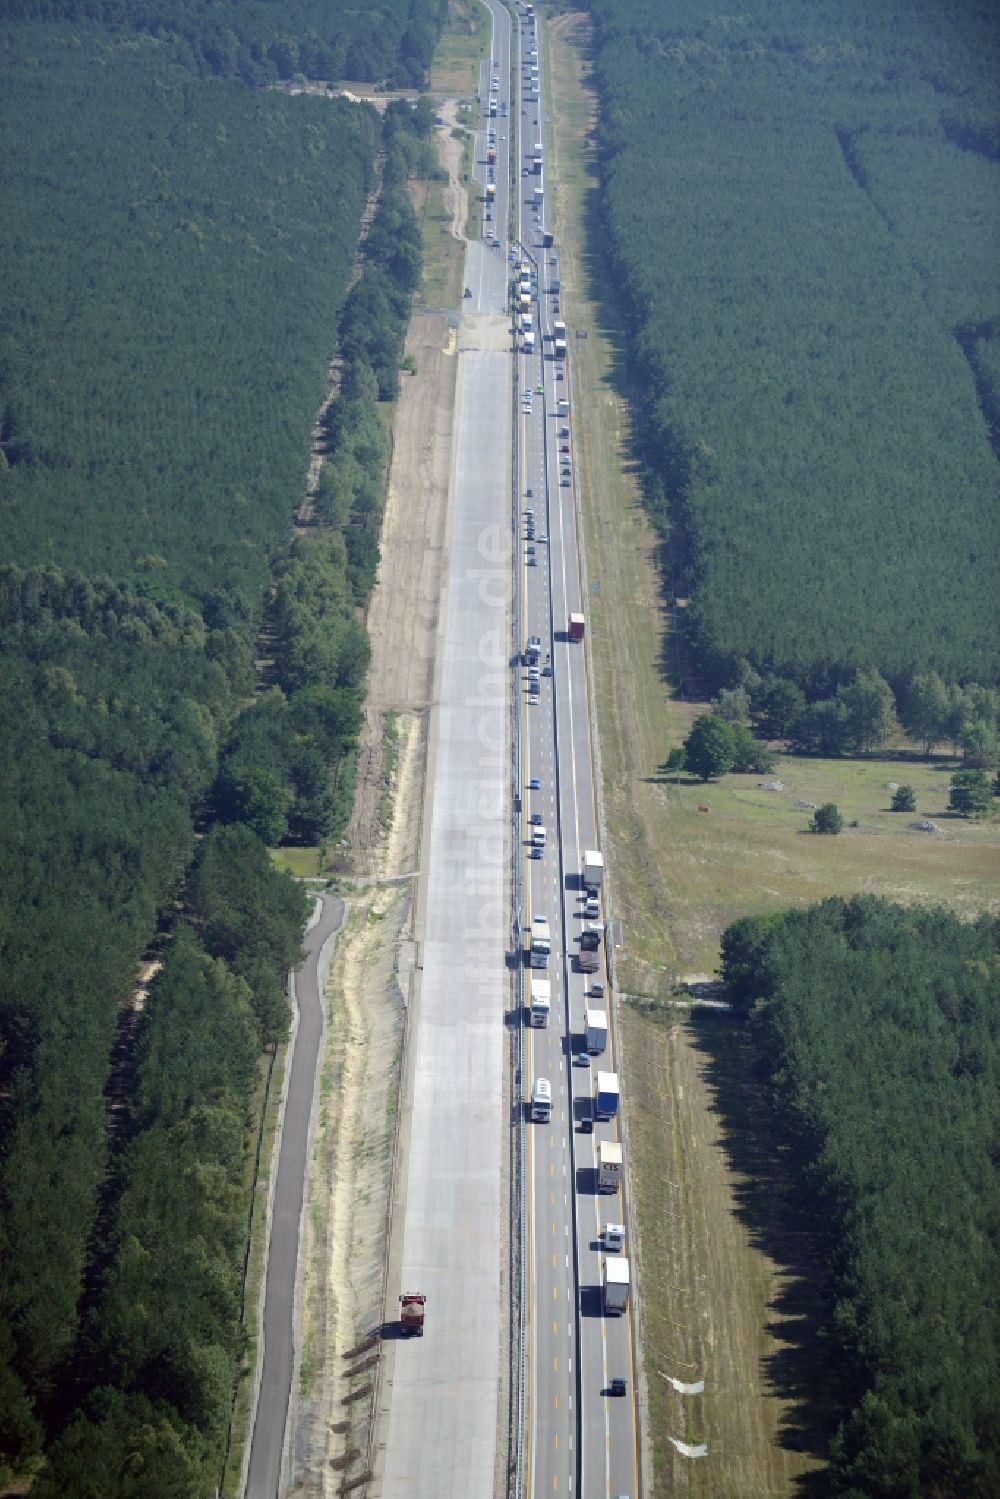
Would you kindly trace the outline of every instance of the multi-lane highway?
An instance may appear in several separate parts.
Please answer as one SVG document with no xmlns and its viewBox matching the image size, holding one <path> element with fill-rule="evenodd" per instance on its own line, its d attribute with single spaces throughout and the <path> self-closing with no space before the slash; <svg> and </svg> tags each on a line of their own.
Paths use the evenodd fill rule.
<svg viewBox="0 0 1000 1499">
<path fill-rule="evenodd" d="M 630 1314 L 605 1316 L 601 1290 L 604 1225 L 623 1220 L 621 1196 L 597 1192 L 597 1154 L 601 1139 L 618 1139 L 617 1121 L 590 1124 L 595 1068 L 615 1070 L 612 1032 L 606 1054 L 590 1066 L 577 1065 L 583 1052 L 588 978 L 575 970 L 583 913 L 583 853 L 599 847 L 585 644 L 569 640 L 568 615 L 587 612 L 577 528 L 572 350 L 556 354 L 555 323 L 566 322 L 552 204 L 551 141 L 535 20 L 521 4 L 515 48 L 518 125 L 513 236 L 522 249 L 511 257 L 529 266 L 532 341 L 520 321 L 516 367 L 523 638 L 536 634 L 542 641 L 537 702 L 530 695 L 527 667 L 520 668 L 524 791 L 519 833 L 527 846 L 533 813 L 542 813 L 547 836 L 543 857 L 527 859 L 525 925 L 538 913 L 548 918 L 553 941 L 548 973 L 553 997 L 549 1025 L 526 1031 L 526 1093 L 537 1075 L 551 1080 L 553 1105 L 549 1124 L 527 1124 L 530 1211 L 527 1490 L 534 1496 L 579 1492 L 588 1499 L 639 1493 Z M 615 1378 L 625 1380 L 625 1397 L 609 1394 Z"/>
<path fill-rule="evenodd" d="M 491 56 L 481 69 L 475 176 L 480 200 L 481 240 L 468 246 L 460 327 L 446 587 L 431 733 L 425 874 L 418 909 L 421 978 L 410 1018 L 410 1057 L 403 1104 L 406 1116 L 397 1186 L 396 1261 L 387 1317 L 401 1289 L 427 1294 L 426 1334 L 419 1343 L 396 1343 L 383 1390 L 386 1415 L 375 1457 L 381 1499 L 489 1499 L 505 1482 L 503 1393 L 507 1329 L 501 1255 L 503 1135 L 510 1127 L 503 1084 L 504 1027 L 511 991 L 504 958 L 537 913 L 551 922 L 550 1024 L 524 1030 L 523 1106 L 513 1128 L 521 1134 L 525 1175 L 525 1219 L 511 1228 L 525 1243 L 524 1444 L 508 1471 L 526 1497 L 565 1494 L 605 1499 L 639 1494 L 630 1315 L 606 1317 L 601 1298 L 602 1227 L 624 1219 L 621 1194 L 597 1195 L 598 1142 L 618 1137 L 614 1121 L 585 1130 L 596 1067 L 578 1065 L 587 990 L 574 962 L 583 915 L 581 871 L 584 849 L 599 847 L 585 644 L 568 640 L 568 614 L 586 611 L 577 526 L 571 355 L 555 358 L 554 323 L 562 315 L 558 247 L 543 244 L 552 225 L 549 135 L 535 22 L 521 3 L 513 15 L 497 0 L 483 0 L 492 17 Z M 548 1124 L 528 1122 L 528 1097 L 538 1076 L 551 1080 L 553 1108 Z M 534 339 L 525 340 L 520 314 L 511 358 L 512 293 L 526 278 Z M 529 634 L 541 639 L 537 701 L 531 702 L 522 652 Z M 547 841 L 542 858 L 528 858 L 531 815 L 542 815 Z M 506 735 L 511 690 L 517 695 L 517 746 Z M 599 1066 L 615 1071 L 613 1033 Z M 510 798 L 510 763 L 518 764 L 520 783 Z M 609 1394 L 615 1378 L 625 1381 L 625 1398 Z M 525 506 L 534 509 L 533 537 L 525 524 Z M 510 1398 L 519 1409 L 517 1370 Z M 531 969 L 519 975 L 529 996 Z"/>
</svg>

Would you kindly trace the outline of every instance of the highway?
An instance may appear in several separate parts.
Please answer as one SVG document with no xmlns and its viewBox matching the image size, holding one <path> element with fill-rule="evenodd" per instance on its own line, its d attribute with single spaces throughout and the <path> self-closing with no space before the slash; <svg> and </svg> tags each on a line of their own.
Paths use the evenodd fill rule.
<svg viewBox="0 0 1000 1499">
<path fill-rule="evenodd" d="M 572 356 L 555 358 L 553 323 L 567 314 L 561 299 L 557 234 L 546 248 L 546 231 L 555 229 L 547 164 L 551 139 L 535 23 L 520 4 L 516 75 L 519 126 L 514 232 L 530 268 L 534 347 L 529 353 L 520 333 L 516 360 L 519 488 L 522 523 L 528 506 L 534 511 L 534 526 L 521 525 L 522 635 L 541 637 L 541 666 L 537 704 L 530 701 L 527 668 L 520 669 L 524 787 L 520 837 L 527 846 L 531 813 L 541 813 L 547 830 L 544 855 L 527 860 L 526 921 L 538 913 L 550 920 L 552 1008 L 548 1027 L 526 1030 L 526 1094 L 534 1077 L 546 1076 L 552 1084 L 553 1109 L 550 1124 L 528 1124 L 530 1309 L 529 1326 L 527 1493 L 536 1496 L 577 1492 L 589 1499 L 638 1494 L 638 1458 L 630 1315 L 606 1316 L 603 1311 L 601 1231 L 607 1222 L 624 1222 L 621 1195 L 597 1193 L 597 1151 L 601 1139 L 618 1140 L 617 1121 L 595 1123 L 587 1133 L 596 1068 L 616 1070 L 611 1034 L 607 1054 L 582 1067 L 573 1060 L 584 1048 L 587 977 L 574 969 L 583 915 L 582 867 L 584 850 L 600 848 L 591 739 L 592 722 L 584 644 L 568 639 L 568 615 L 587 612 L 577 527 Z M 626 1380 L 625 1398 L 607 1393 L 614 1376 Z M 541 171 L 536 171 L 536 143 L 541 143 Z M 608 984 L 603 964 L 597 978 Z"/>
<path fill-rule="evenodd" d="M 427 1295 L 425 1336 L 393 1344 L 381 1397 L 386 1413 L 374 1473 L 379 1499 L 491 1499 L 505 1481 L 504 1378 L 511 1329 L 506 1325 L 504 1139 L 512 1129 L 503 1069 L 512 980 L 504 956 L 522 945 L 533 913 L 549 917 L 552 1011 L 547 1028 L 525 1028 L 521 1108 L 512 1125 L 524 1142 L 526 1220 L 510 1227 L 525 1234 L 525 1417 L 520 1494 L 608 1499 L 639 1495 L 630 1315 L 603 1315 L 601 1227 L 625 1220 L 621 1194 L 596 1194 L 597 1144 L 618 1137 L 615 1121 L 583 1130 L 597 1068 L 572 1063 L 582 1044 L 586 981 L 574 966 L 582 915 L 582 851 L 599 847 L 585 644 L 568 641 L 568 614 L 586 611 L 577 526 L 571 357 L 555 360 L 552 332 L 559 310 L 558 248 L 542 245 L 552 188 L 534 168 L 535 143 L 549 141 L 534 22 L 518 4 L 515 27 L 500 0 L 483 0 L 492 17 L 491 58 L 481 67 L 475 177 L 480 191 L 481 239 L 466 248 L 442 623 L 430 734 L 424 869 L 418 902 L 419 982 L 411 1010 L 387 1320 L 402 1289 Z M 520 330 L 511 357 L 511 297 L 526 261 L 536 347 L 526 351 Z M 537 1075 L 551 1080 L 553 1105 L 548 1124 L 528 1122 L 531 1085 Z M 529 634 L 541 638 L 538 700 L 531 704 L 522 649 Z M 541 813 L 548 838 L 542 858 L 528 858 L 531 813 Z M 625 1399 L 607 1392 L 614 1376 L 626 1380 Z M 523 967 L 517 981 L 527 999 L 533 970 Z M 611 1037 L 600 1067 L 616 1071 Z M 510 764 L 519 763 L 522 783 L 511 792 Z M 533 538 L 525 524 L 525 504 L 534 508 Z"/>
<path fill-rule="evenodd" d="M 510 978 L 505 959 L 510 940 L 510 618 L 514 548 L 511 478 L 511 355 L 505 253 L 483 239 L 467 246 L 464 296 L 457 335 L 457 376 L 443 596 L 430 729 L 421 876 L 417 907 L 417 986 L 409 1011 L 386 1321 L 398 1318 L 397 1296 L 407 1290 L 427 1296 L 424 1335 L 387 1342 L 381 1400 L 385 1415 L 375 1456 L 376 1491 L 385 1499 L 491 1499 L 506 1459 L 506 1433 L 497 1422 L 508 1358 L 504 1154 L 511 1127 L 505 1069 Z M 476 150 L 484 230 L 508 213 L 506 140 L 497 142 L 496 199 L 486 223 L 486 118 Z M 505 102 L 509 94 L 510 17 L 498 10 L 492 50 Z M 488 101 L 492 72 L 486 62 L 480 81 L 481 98 Z M 498 115 L 493 128 L 506 137 L 508 125 Z"/>
</svg>

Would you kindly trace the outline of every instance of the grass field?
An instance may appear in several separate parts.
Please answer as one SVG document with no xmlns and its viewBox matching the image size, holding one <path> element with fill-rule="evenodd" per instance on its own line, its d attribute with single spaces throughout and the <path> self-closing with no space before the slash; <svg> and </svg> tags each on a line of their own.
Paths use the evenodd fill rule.
<svg viewBox="0 0 1000 1499">
<path fill-rule="evenodd" d="M 601 241 L 590 143 L 595 104 L 587 85 L 587 19 L 570 13 L 547 27 L 557 131 L 552 145 L 557 235 L 569 328 L 573 405 L 588 414 L 574 429 L 589 579 L 588 627 L 594 664 L 611 905 L 624 924 L 625 947 L 615 967 L 621 990 L 661 1001 L 655 1007 L 620 1005 L 631 1181 L 637 1226 L 644 1365 L 649 1401 L 646 1424 L 656 1495 L 765 1499 L 798 1491 L 823 1450 L 824 1411 L 809 1374 L 810 1297 L 818 1271 L 789 1229 L 781 1180 L 766 1197 L 755 1186 L 754 1160 L 769 1144 L 740 1063 L 740 1040 L 729 1019 L 668 1005 L 686 976 L 715 972 L 721 930 L 738 917 L 860 891 L 941 904 L 970 915 L 996 900 L 1000 828 L 953 820 L 946 813 L 949 766 L 900 757 L 862 762 L 782 759 L 768 778 L 783 781 L 781 793 L 759 789 L 760 776 L 731 776 L 714 785 L 663 777 L 662 763 L 706 704 L 676 698 L 679 652 L 659 575 L 659 544 L 641 506 L 630 449 L 627 351 L 619 345 L 611 287 L 597 248 Z M 913 815 L 889 813 L 888 781 L 914 785 L 919 813 L 940 823 L 938 835 L 910 831 Z M 835 801 L 850 826 L 837 838 L 809 834 L 810 812 L 792 804 Z M 669 1438 L 710 1446 L 703 1461 L 679 1457 Z M 667 1380 L 706 1379 L 704 1396 L 680 1396 Z"/>
<path fill-rule="evenodd" d="M 487 55 L 490 44 L 490 28 L 488 12 L 475 0 L 450 0 L 445 28 L 436 49 L 430 75 L 429 91 L 433 94 L 463 98 L 475 96 L 479 61 Z"/>
</svg>

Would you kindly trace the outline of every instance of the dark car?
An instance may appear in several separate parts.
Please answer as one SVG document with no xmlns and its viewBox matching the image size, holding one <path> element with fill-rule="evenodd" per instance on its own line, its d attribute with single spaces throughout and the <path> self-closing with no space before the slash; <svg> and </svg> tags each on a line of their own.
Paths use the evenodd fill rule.
<svg viewBox="0 0 1000 1499">
<path fill-rule="evenodd" d="M 626 1380 L 622 1377 L 613 1377 L 610 1382 L 608 1389 L 609 1394 L 613 1396 L 626 1396 Z"/>
</svg>

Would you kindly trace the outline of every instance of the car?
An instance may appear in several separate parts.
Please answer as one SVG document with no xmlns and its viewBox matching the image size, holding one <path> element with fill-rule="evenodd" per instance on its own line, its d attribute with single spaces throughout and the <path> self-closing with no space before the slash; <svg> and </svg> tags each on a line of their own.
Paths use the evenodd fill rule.
<svg viewBox="0 0 1000 1499">
<path fill-rule="evenodd" d="M 538 683 L 540 676 L 540 668 L 537 666 L 530 666 L 528 669 L 528 678 L 530 682 Z"/>
<path fill-rule="evenodd" d="M 535 392 L 539 394 L 544 394 L 544 385 L 540 383 L 535 386 Z"/>
<path fill-rule="evenodd" d="M 592 1115 L 588 1114 L 580 1119 L 580 1129 L 581 1133 L 593 1133 L 593 1120 Z"/>
<path fill-rule="evenodd" d="M 527 487 L 525 493 L 527 499 L 533 498 L 533 490 L 531 487 Z"/>
<path fill-rule="evenodd" d="M 537 860 L 542 859 L 544 851 L 542 847 L 537 845 L 533 845 L 530 850 L 530 858 Z"/>
<path fill-rule="evenodd" d="M 542 677 L 552 677 L 552 668 L 550 663 L 546 663 L 542 668 Z"/>
<path fill-rule="evenodd" d="M 625 1396 L 627 1388 L 626 1381 L 623 1377 L 618 1376 L 611 1378 L 608 1388 L 608 1393 L 613 1396 Z"/>
<path fill-rule="evenodd" d="M 547 534 L 540 534 L 537 539 L 540 544 L 548 544 L 548 539 Z"/>
<path fill-rule="evenodd" d="M 564 381 L 564 375 L 562 371 L 557 371 L 556 378 L 558 382 Z"/>
<path fill-rule="evenodd" d="M 558 263 L 556 255 L 551 255 L 549 259 L 550 266 L 556 266 Z"/>
<path fill-rule="evenodd" d="M 559 451 L 563 454 L 569 454 L 570 449 L 568 443 L 562 443 Z"/>
<path fill-rule="evenodd" d="M 603 981 L 593 981 L 590 986 L 590 993 L 593 998 L 603 998 L 605 994 L 605 987 Z"/>
<path fill-rule="evenodd" d="M 561 486 L 566 487 L 570 486 L 570 479 L 568 475 L 564 474 L 561 479 Z"/>
<path fill-rule="evenodd" d="M 537 566 L 537 557 L 533 554 L 527 557 L 527 566 Z"/>
<path fill-rule="evenodd" d="M 541 790 L 541 782 L 539 778 L 530 778 L 528 785 L 528 790 Z"/>
<path fill-rule="evenodd" d="M 543 815 L 539 812 L 535 812 L 531 814 L 530 821 L 532 825 L 541 825 L 543 822 Z"/>
<path fill-rule="evenodd" d="M 580 1052 L 575 1055 L 573 1060 L 575 1065 L 579 1067 L 588 1068 L 592 1065 L 590 1055 L 586 1052 Z"/>
</svg>

